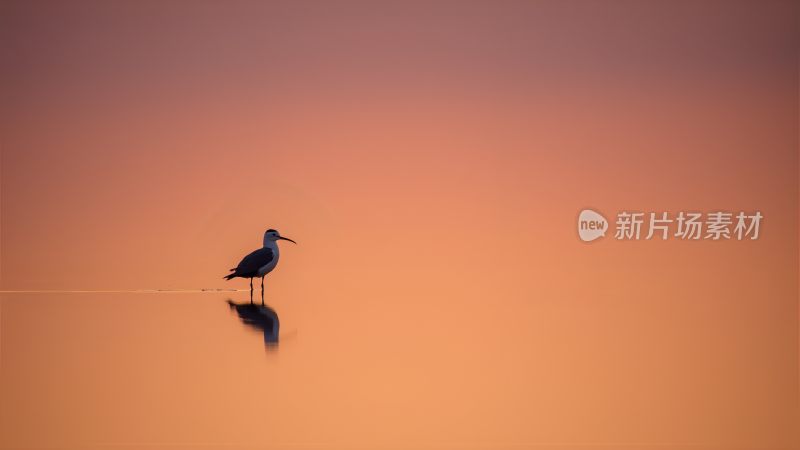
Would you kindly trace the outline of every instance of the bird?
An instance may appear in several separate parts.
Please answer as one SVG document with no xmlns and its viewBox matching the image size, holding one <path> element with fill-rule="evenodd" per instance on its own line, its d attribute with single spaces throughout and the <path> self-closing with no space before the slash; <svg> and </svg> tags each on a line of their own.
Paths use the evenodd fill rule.
<svg viewBox="0 0 800 450">
<path fill-rule="evenodd" d="M 279 249 L 277 243 L 278 240 L 285 240 L 297 244 L 294 240 L 281 236 L 277 230 L 273 229 L 268 229 L 264 234 L 262 248 L 254 251 L 243 258 L 237 267 L 230 269 L 231 273 L 222 278 L 229 280 L 238 277 L 250 279 L 250 299 L 252 304 L 253 286 L 253 278 L 257 277 L 261 277 L 261 289 L 262 305 L 264 302 L 264 278 L 268 274 L 276 267 L 279 259 Z"/>
</svg>

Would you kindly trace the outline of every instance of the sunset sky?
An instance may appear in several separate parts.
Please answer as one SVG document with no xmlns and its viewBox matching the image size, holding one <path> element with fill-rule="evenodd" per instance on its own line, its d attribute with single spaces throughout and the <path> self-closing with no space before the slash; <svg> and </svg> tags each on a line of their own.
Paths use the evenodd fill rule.
<svg viewBox="0 0 800 450">
<path fill-rule="evenodd" d="M 0 287 L 4 290 L 93 290 L 246 288 L 246 281 L 221 279 L 248 252 L 259 247 L 264 230 L 275 227 L 300 245 L 282 245 L 281 265 L 268 279 L 268 293 L 296 310 L 321 314 L 339 311 L 389 328 L 403 319 L 390 314 L 399 304 L 418 310 L 443 337 L 463 332 L 449 319 L 476 307 L 485 321 L 511 320 L 510 329 L 536 333 L 543 341 L 518 340 L 515 345 L 541 355 L 522 365 L 533 372 L 539 361 L 551 361 L 553 372 L 537 375 L 556 390 L 534 392 L 546 407 L 520 406 L 520 415 L 549 423 L 546 433 L 508 422 L 496 426 L 523 441 L 564 440 L 581 430 L 597 441 L 618 442 L 623 435 L 634 441 L 790 444 L 800 412 L 798 373 L 798 53 L 800 39 L 798 2 L 510 1 L 357 2 L 85 1 L 59 2 L 4 1 L 0 3 L 0 163 Z M 760 211 L 764 217 L 757 241 L 615 241 L 612 235 L 588 245 L 577 239 L 575 217 L 586 206 L 613 218 L 618 211 Z M 553 329 L 531 329 L 525 322 L 533 313 L 551 315 Z M 569 378 L 572 373 L 600 368 L 593 387 Z M 636 413 L 655 404 L 663 407 L 649 416 Z M 573 403 L 584 405 L 587 416 L 574 415 Z M 565 363 L 572 351 L 590 358 Z M 492 370 L 501 374 L 504 360 L 498 355 Z M 566 338 L 547 347 L 545 336 Z M 592 410 L 608 422 L 587 419 Z M 434 353 L 420 358 L 436 365 Z"/>
</svg>

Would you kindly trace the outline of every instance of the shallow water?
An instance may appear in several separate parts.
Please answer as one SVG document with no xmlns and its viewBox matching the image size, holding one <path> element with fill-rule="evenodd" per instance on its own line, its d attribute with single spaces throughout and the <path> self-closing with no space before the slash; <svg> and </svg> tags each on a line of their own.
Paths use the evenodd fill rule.
<svg viewBox="0 0 800 450">
<path fill-rule="evenodd" d="M 727 441 L 785 443 L 794 400 L 784 397 L 791 388 L 773 375 L 792 371 L 774 364 L 791 363 L 777 348 L 771 356 L 748 336 L 732 337 L 736 352 L 724 336 L 703 333 L 703 321 L 621 309 L 599 322 L 590 311 L 578 310 L 565 303 L 544 301 L 511 310 L 490 309 L 475 299 L 466 299 L 459 310 L 442 310 L 433 299 L 383 307 L 345 298 L 315 305 L 281 302 L 271 305 L 281 321 L 277 340 L 266 310 L 249 306 L 247 293 L 23 293 L 2 295 L 2 383 L 2 448 L 506 448 L 724 448 Z"/>
</svg>

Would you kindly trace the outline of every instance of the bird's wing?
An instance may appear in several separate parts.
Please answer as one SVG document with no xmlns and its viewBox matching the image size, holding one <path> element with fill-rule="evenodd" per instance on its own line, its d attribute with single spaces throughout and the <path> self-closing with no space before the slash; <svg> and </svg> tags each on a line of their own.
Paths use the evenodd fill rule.
<svg viewBox="0 0 800 450">
<path fill-rule="evenodd" d="M 255 275 L 260 268 L 271 262 L 274 256 L 272 250 L 268 248 L 261 248 L 245 256 L 235 269 L 235 273 L 240 276 L 250 276 Z"/>
</svg>

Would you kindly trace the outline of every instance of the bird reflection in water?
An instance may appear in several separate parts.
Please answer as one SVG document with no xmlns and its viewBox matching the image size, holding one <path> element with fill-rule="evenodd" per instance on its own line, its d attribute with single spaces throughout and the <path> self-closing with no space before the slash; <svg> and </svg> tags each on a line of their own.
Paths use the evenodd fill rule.
<svg viewBox="0 0 800 450">
<path fill-rule="evenodd" d="M 235 303 L 231 298 L 227 302 L 231 310 L 235 310 L 241 321 L 247 326 L 263 332 L 264 341 L 265 345 L 268 349 L 277 347 L 279 339 L 279 329 L 280 327 L 278 315 L 274 310 L 265 304 L 257 305 L 252 302 L 244 303 Z"/>
</svg>

